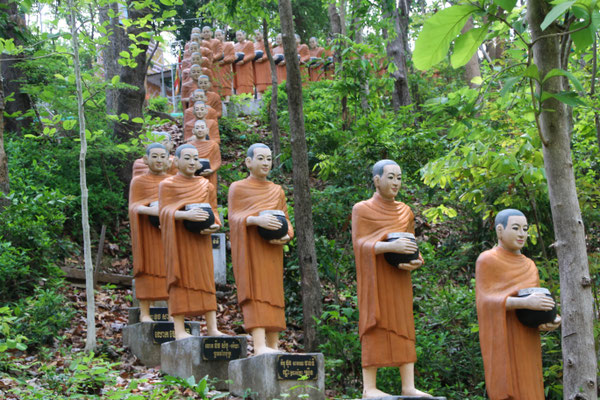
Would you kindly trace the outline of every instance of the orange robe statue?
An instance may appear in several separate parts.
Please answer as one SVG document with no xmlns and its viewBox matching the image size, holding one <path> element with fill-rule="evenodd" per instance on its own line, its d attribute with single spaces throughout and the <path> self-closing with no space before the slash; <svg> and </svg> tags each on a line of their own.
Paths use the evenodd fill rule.
<svg viewBox="0 0 600 400">
<path fill-rule="evenodd" d="M 148 215 L 138 213 L 139 206 L 147 206 L 151 203 L 158 200 L 159 184 L 171 175 L 156 175 L 148 172 L 134 178 L 131 182 L 129 196 L 129 216 L 132 242 L 133 268 L 133 275 L 135 279 L 136 293 L 136 299 L 154 301 L 168 299 L 166 280 L 166 270 L 160 229 L 151 225 Z"/>
<path fill-rule="evenodd" d="M 402 202 L 386 200 L 376 192 L 371 199 L 357 203 L 352 209 L 352 238 L 356 262 L 358 288 L 359 318 L 359 332 L 362 348 L 362 367 L 376 367 L 399 366 L 416 362 L 415 333 L 413 311 L 413 293 L 410 272 L 389 265 L 382 254 L 375 255 L 376 242 L 385 240 L 388 234 L 394 232 L 409 232 L 414 234 L 414 216 L 410 208 Z"/>
<path fill-rule="evenodd" d="M 217 142 L 219 144 L 221 143 L 219 130 L 218 123 L 216 119 L 208 119 L 208 115 L 203 119 L 205 119 L 207 126 L 209 129 L 209 136 L 210 140 Z M 184 141 L 186 141 L 193 136 L 192 130 L 197 119 L 193 112 L 193 107 L 185 111 L 187 112 L 191 109 L 191 111 L 187 121 L 184 126 Z"/>
<path fill-rule="evenodd" d="M 280 64 L 276 64 L 276 71 L 278 83 L 279 84 L 287 79 L 287 72 L 285 64 L 285 59 L 284 61 L 279 63 Z M 283 46 L 277 46 L 273 48 L 273 57 L 274 57 L 278 54 L 284 54 L 284 51 Z"/>
<path fill-rule="evenodd" d="M 217 71 L 215 80 L 218 93 L 222 96 L 232 96 L 233 80 L 233 69 L 232 64 L 235 59 L 235 54 L 233 42 L 223 42 L 223 52 L 224 56 L 222 60 L 223 64 L 217 64 Z"/>
<path fill-rule="evenodd" d="M 301 44 L 297 46 L 297 54 L 299 55 L 299 59 L 301 75 L 302 81 L 305 86 L 309 80 L 308 68 L 306 68 L 306 64 L 310 59 L 310 54 L 309 47 L 305 44 Z"/>
<path fill-rule="evenodd" d="M 194 316 L 217 310 L 211 235 L 206 235 L 189 232 L 184 226 L 182 220 L 175 220 L 176 211 L 183 209 L 186 204 L 195 203 L 210 203 L 215 217 L 215 223 L 220 225 L 216 202 L 216 193 L 209 181 L 201 177 L 194 177 L 190 178 L 178 174 L 163 181 L 159 187 L 159 210 L 162 238 L 167 269 L 167 289 L 169 296 L 169 311 L 171 315 Z"/>
<path fill-rule="evenodd" d="M 529 328 L 518 321 L 515 310 L 506 310 L 506 301 L 509 296 L 516 296 L 518 290 L 533 287 L 539 287 L 538 271 L 533 261 L 522 254 L 517 255 L 497 246 L 480 254 L 476 264 L 476 299 L 479 327 L 480 342 L 484 365 L 487 394 L 491 400 L 545 400 L 543 378 L 540 333 L 538 328 Z"/>
<path fill-rule="evenodd" d="M 242 43 L 237 42 L 234 46 L 235 52 L 244 52 L 243 65 L 239 62 L 234 64 L 234 87 L 236 91 L 236 94 L 248 93 L 252 94 L 254 89 L 254 74 L 252 62 L 255 55 L 253 42 L 246 40 Z"/>
<path fill-rule="evenodd" d="M 264 40 L 261 40 L 254 43 L 254 51 L 263 51 L 263 57 L 262 57 L 254 62 L 254 79 L 257 91 L 262 94 L 272 83 L 271 80 L 271 73 L 270 66 L 266 52 L 265 47 Z"/>
<path fill-rule="evenodd" d="M 135 159 L 132 169 L 132 178 L 145 174 L 149 171 L 148 167 L 144 162 L 143 158 Z M 177 167 L 172 162 L 171 166 L 167 172 L 167 176 L 170 175 L 175 175 L 178 171 Z M 170 156 L 171 163 L 174 157 Z"/>
<path fill-rule="evenodd" d="M 263 328 L 267 331 L 281 331 L 286 329 L 284 306 L 283 275 L 283 246 L 271 244 L 260 236 L 256 226 L 246 226 L 246 220 L 248 216 L 257 216 L 260 211 L 277 209 L 285 212 L 289 227 L 288 235 L 293 238 L 293 229 L 288 217 L 285 195 L 281 187 L 269 181 L 262 181 L 250 176 L 245 179 L 235 182 L 230 186 L 228 201 L 229 220 L 231 231 L 232 258 L 234 274 L 238 292 L 238 301 L 243 311 L 245 331 L 250 331 L 255 328 Z"/>
<path fill-rule="evenodd" d="M 218 185 L 217 172 L 221 165 L 221 156 L 219 143 L 211 139 L 209 140 L 196 140 L 198 139 L 188 142 L 195 146 L 198 150 L 198 154 L 199 158 L 204 158 L 210 160 L 210 169 L 214 171 L 212 174 L 207 177 L 207 178 L 216 191 L 218 189 Z"/>
<path fill-rule="evenodd" d="M 315 82 L 321 80 L 321 71 L 322 59 L 321 64 L 312 66 L 307 66 L 309 74 L 309 78 L 311 82 Z M 324 48 L 320 47 L 308 50 L 311 58 L 315 57 L 316 58 L 322 58 L 324 53 Z"/>
</svg>

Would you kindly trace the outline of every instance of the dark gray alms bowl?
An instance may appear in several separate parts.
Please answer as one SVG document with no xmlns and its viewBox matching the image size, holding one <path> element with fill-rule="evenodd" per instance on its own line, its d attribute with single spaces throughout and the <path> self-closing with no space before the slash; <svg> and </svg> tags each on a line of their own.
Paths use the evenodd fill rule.
<svg viewBox="0 0 600 400">
<path fill-rule="evenodd" d="M 149 216 L 149 220 L 152 226 L 159 228 L 160 225 L 159 218 L 158 216 L 150 215 Z M 152 202 L 148 205 L 149 207 L 153 207 L 158 205 L 158 201 L 153 201 L 155 202 Z"/>
<path fill-rule="evenodd" d="M 185 206 L 186 211 L 197 208 L 201 208 L 209 213 L 209 216 L 207 220 L 199 222 L 195 221 L 184 220 L 183 223 L 186 229 L 191 232 L 195 233 L 199 233 L 203 230 L 208 228 L 215 223 L 215 217 L 210 204 L 206 203 L 193 203 Z"/>
<path fill-rule="evenodd" d="M 267 214 L 276 216 L 282 225 L 279 229 L 275 230 L 271 230 L 263 228 L 259 226 L 258 229 L 259 234 L 266 240 L 270 240 L 279 239 L 283 238 L 288 232 L 288 224 L 284 212 L 280 210 L 266 210 L 260 212 L 258 216 L 267 215 Z"/>
<path fill-rule="evenodd" d="M 419 252 L 418 250 L 414 253 L 410 254 L 406 254 L 396 253 L 390 252 L 384 253 L 384 257 L 389 264 L 395 267 L 397 267 L 399 264 L 410 263 L 410 261 L 415 260 L 419 258 Z M 400 238 L 406 238 L 416 243 L 416 239 L 412 233 L 404 232 L 396 232 L 390 233 L 387 237 L 386 242 L 391 242 L 396 240 Z"/>
<path fill-rule="evenodd" d="M 521 323 L 529 327 L 536 328 L 540 325 L 554 321 L 557 314 L 556 303 L 552 310 L 547 311 L 524 309 L 517 309 L 516 312 L 517 317 Z M 545 288 L 528 288 L 519 290 L 516 297 L 526 297 L 534 293 L 541 293 L 551 298 L 553 298 L 549 290 Z"/>
</svg>

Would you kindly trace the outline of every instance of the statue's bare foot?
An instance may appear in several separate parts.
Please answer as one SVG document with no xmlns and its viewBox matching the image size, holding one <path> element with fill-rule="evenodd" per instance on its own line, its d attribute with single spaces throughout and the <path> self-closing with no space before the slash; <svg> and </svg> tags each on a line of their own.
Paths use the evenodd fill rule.
<svg viewBox="0 0 600 400">
<path fill-rule="evenodd" d="M 217 329 L 209 329 L 207 330 L 208 336 L 228 336 L 228 335 L 222 332 Z"/>
<path fill-rule="evenodd" d="M 193 335 L 188 333 L 184 331 L 183 333 L 175 333 L 175 339 L 178 340 L 186 339 L 190 337 L 193 337 Z"/>
<path fill-rule="evenodd" d="M 429 394 L 418 390 L 414 388 L 413 388 L 409 390 L 402 390 L 402 395 L 406 396 L 425 397 L 433 397 L 433 396 Z"/>
<path fill-rule="evenodd" d="M 388 396 L 392 396 L 390 394 L 386 393 L 375 388 L 371 389 L 364 389 L 363 392 L 363 398 L 367 399 L 370 398 L 376 398 Z"/>
<path fill-rule="evenodd" d="M 271 353 L 280 353 L 280 351 L 276 350 L 266 346 L 262 347 L 259 347 L 254 349 L 254 355 L 259 355 Z"/>
<path fill-rule="evenodd" d="M 142 315 L 144 316 L 140 316 L 140 322 L 154 322 L 154 320 L 148 315 Z"/>
</svg>

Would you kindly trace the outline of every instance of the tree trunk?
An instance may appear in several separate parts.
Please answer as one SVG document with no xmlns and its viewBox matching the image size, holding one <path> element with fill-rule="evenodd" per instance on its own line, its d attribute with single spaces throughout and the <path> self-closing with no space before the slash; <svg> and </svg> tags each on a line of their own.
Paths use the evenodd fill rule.
<svg viewBox="0 0 600 400">
<path fill-rule="evenodd" d="M 108 25 L 106 25 L 108 42 L 104 47 L 102 53 L 105 82 L 110 82 L 113 77 L 121 74 L 121 65 L 117 63 L 121 49 L 120 44 L 123 43 L 123 30 L 119 25 L 119 21 L 118 17 L 110 18 L 108 14 L 109 8 L 117 15 L 119 11 L 117 2 L 112 2 L 101 7 L 99 11 L 100 24 L 104 24 L 108 21 Z M 118 89 L 106 88 L 106 108 L 107 114 L 114 115 L 116 111 Z"/>
<path fill-rule="evenodd" d="M 469 61 L 465 66 L 465 71 L 464 76 L 467 83 L 470 88 L 476 88 L 480 86 L 480 85 L 471 82 L 476 77 L 481 76 L 480 68 L 479 63 L 479 59 L 476 51 L 475 53 Z M 469 18 L 462 30 L 462 34 L 470 30 L 474 27 L 472 18 Z"/>
<path fill-rule="evenodd" d="M 96 346 L 95 311 L 94 282 L 93 266 L 92 262 L 90 233 L 88 209 L 88 192 L 86 180 L 86 162 L 87 145 L 85 131 L 85 120 L 79 53 L 78 35 L 73 0 L 68 0 L 70 15 L 71 40 L 74 54 L 73 58 L 76 84 L 79 124 L 80 148 L 79 160 L 82 220 L 86 285 L 87 319 L 87 329 L 85 350 L 89 352 L 94 350 Z"/>
<path fill-rule="evenodd" d="M 338 48 L 334 53 L 334 60 L 335 76 L 342 75 L 343 67 L 341 53 L 341 44 L 345 39 L 345 13 L 340 13 L 335 4 L 335 0 L 331 0 L 328 6 L 328 12 L 332 29 L 332 32 Z M 346 131 L 349 127 L 349 123 L 347 103 L 347 95 L 344 95 L 340 100 L 342 111 L 342 129 Z M 345 9 L 345 2 L 343 2 L 340 8 L 343 12 Z"/>
<path fill-rule="evenodd" d="M 563 387 L 563 398 L 567 400 L 580 399 L 593 400 L 597 399 L 596 360 L 594 352 L 593 314 L 593 300 L 586 248 L 584 227 L 577 196 L 570 146 L 569 117 L 565 104 L 552 98 L 543 102 L 538 128 L 543 139 L 543 151 L 556 243 L 556 249 L 559 264 L 562 312 L 562 350 L 564 366 Z M 559 40 L 556 36 L 537 41 L 533 47 L 533 59 L 539 70 L 541 79 L 552 69 L 561 68 Z M 550 4 L 543 0 L 528 0 L 527 14 L 533 42 L 542 36 L 560 32 L 555 23 L 542 32 L 540 26 L 550 9 Z M 553 77 L 543 84 L 543 90 L 552 93 L 557 93 L 563 90 L 561 77 Z"/>
<path fill-rule="evenodd" d="M 6 198 L 1 194 L 9 194 L 9 178 L 6 154 L 4 148 L 4 114 L 5 106 L 3 90 L 3 79 L 0 74 L 0 193 L 0 214 L 8 203 Z"/>
<path fill-rule="evenodd" d="M 4 79 L 4 91 L 3 93 L 5 98 L 14 92 L 13 101 L 5 103 L 5 112 L 11 114 L 19 111 L 23 113 L 32 108 L 31 100 L 28 94 L 21 92 L 21 84 L 27 81 L 27 77 L 24 73 L 18 66 L 24 54 L 13 55 L 5 54 L 0 54 L 0 74 Z M 25 45 L 24 34 L 27 30 L 24 19 L 20 16 L 18 8 L 19 1 L 9 0 L 0 0 L 0 8 L 6 13 L 7 23 L 3 29 L 4 34 L 2 38 L 7 39 L 12 38 L 16 46 L 20 46 Z M 32 124 L 33 120 L 30 117 L 26 118 L 6 118 L 4 127 L 7 132 L 12 132 L 20 134 L 24 127 L 28 127 Z"/>
<path fill-rule="evenodd" d="M 280 165 L 281 144 L 277 110 L 278 94 L 278 81 L 276 71 L 276 66 L 269 47 L 268 39 L 268 25 L 267 21 L 264 17 L 262 21 L 264 44 L 265 42 L 265 50 L 270 66 L 272 89 L 270 106 L 269 107 L 269 113 L 270 127 L 272 132 L 273 146 L 273 162 L 276 168 Z"/>
<path fill-rule="evenodd" d="M 594 39 L 593 49 L 592 76 L 591 83 L 590 96 L 593 100 L 596 96 L 596 80 L 598 71 L 597 52 L 597 36 Z M 594 118 L 598 145 L 600 150 L 600 114 L 596 109 L 594 112 Z"/>
<path fill-rule="evenodd" d="M 116 111 L 116 115 L 126 114 L 129 116 L 129 120 L 119 122 L 115 124 L 114 131 L 119 141 L 124 142 L 128 141 L 132 136 L 140 133 L 142 128 L 142 124 L 131 122 L 135 118 L 143 118 L 143 107 L 145 99 L 145 84 L 147 68 L 147 56 L 148 44 L 138 43 L 136 44 L 128 38 L 124 38 L 123 49 L 127 51 L 132 43 L 142 50 L 134 59 L 137 64 L 133 69 L 128 66 L 121 67 L 120 81 L 136 87 L 136 89 L 119 89 L 117 98 Z M 128 7 L 129 19 L 136 21 L 145 17 L 151 11 L 147 8 L 139 10 L 134 7 Z M 150 30 L 147 24 L 144 28 L 140 28 L 135 22 L 127 28 L 127 36 L 132 35 L 137 36 L 142 33 Z"/>
<path fill-rule="evenodd" d="M 386 16 L 391 17 L 396 35 L 393 39 L 388 41 L 386 48 L 387 55 L 394 63 L 396 67 L 396 71 L 391 75 L 394 79 L 394 89 L 392 97 L 392 104 L 395 111 L 398 111 L 401 106 L 412 104 L 408 79 L 408 73 L 406 61 L 406 57 L 408 49 L 407 45 L 408 25 L 409 7 L 408 0 L 398 0 L 398 4 L 393 10 L 391 15 Z"/>
<path fill-rule="evenodd" d="M 303 113 L 302 89 L 300 69 L 295 40 L 291 4 L 290 0 L 279 0 L 279 9 L 287 74 L 286 89 L 287 87 L 291 147 L 293 163 L 294 206 L 297 240 L 297 249 L 302 277 L 301 284 L 304 318 L 304 341 L 305 351 L 314 351 L 317 347 L 316 323 L 314 318 L 319 318 L 322 312 L 321 289 L 318 273 L 312 216 L 312 206 L 309 183 L 309 172 Z"/>
</svg>

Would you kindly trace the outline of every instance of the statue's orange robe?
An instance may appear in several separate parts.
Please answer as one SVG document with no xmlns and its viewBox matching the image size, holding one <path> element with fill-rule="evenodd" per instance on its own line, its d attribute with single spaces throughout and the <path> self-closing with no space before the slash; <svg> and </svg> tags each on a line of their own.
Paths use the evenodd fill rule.
<svg viewBox="0 0 600 400">
<path fill-rule="evenodd" d="M 135 160 L 132 169 L 132 178 L 148 173 L 149 169 L 142 158 L 140 158 Z M 175 175 L 178 171 L 177 167 L 173 163 L 174 156 L 170 156 L 171 166 L 167 172 L 168 175 Z"/>
<path fill-rule="evenodd" d="M 415 333 L 413 311 L 413 293 L 410 272 L 393 267 L 385 259 L 383 254 L 375 255 L 375 246 L 377 242 L 385 240 L 388 234 L 394 232 L 414 232 L 414 216 L 410 208 L 402 202 L 385 200 L 376 192 L 371 199 L 354 204 L 352 215 L 352 237 L 357 273 L 357 289 L 359 308 L 359 332 L 362 349 L 362 367 L 377 367 L 400 366 L 404 364 L 416 362 Z"/>
<path fill-rule="evenodd" d="M 538 271 L 533 261 L 523 255 L 516 255 L 500 247 L 496 247 L 482 253 L 478 258 L 476 264 L 476 300 L 480 342 L 484 365 L 487 394 L 491 400 L 544 400 L 544 393 L 540 334 L 538 329 L 525 326 L 518 321 L 515 310 L 506 310 L 506 301 L 509 296 L 515 296 L 520 289 L 540 286 Z"/>
<path fill-rule="evenodd" d="M 332 50 L 330 49 L 325 49 L 324 52 L 324 63 L 322 67 L 321 74 L 322 72 L 322 79 L 331 80 L 334 78 L 335 67 L 335 63 L 331 63 L 325 67 L 325 63 L 327 63 L 327 58 L 335 56 Z"/>
<path fill-rule="evenodd" d="M 217 92 L 222 96 L 232 96 L 233 80 L 233 69 L 232 64 L 235 60 L 235 54 L 233 42 L 223 42 L 222 44 L 223 52 L 222 65 L 217 63 L 215 68 L 216 74 L 215 73 Z"/>
<path fill-rule="evenodd" d="M 306 63 L 310 60 L 310 54 L 309 47 L 305 44 L 300 44 L 296 49 L 299 56 L 300 69 L 301 73 L 301 78 L 304 85 L 308 83 L 309 79 L 309 75 L 308 70 L 306 67 Z"/>
<path fill-rule="evenodd" d="M 206 177 L 213 186 L 215 190 L 218 190 L 218 185 L 217 172 L 221 165 L 222 160 L 221 159 L 220 147 L 218 143 L 213 140 L 199 140 L 195 139 L 189 143 L 195 146 L 198 150 L 199 158 L 209 159 L 211 168 L 214 172 L 210 175 Z"/>
<path fill-rule="evenodd" d="M 255 328 L 263 328 L 267 331 L 283 331 L 286 326 L 285 322 L 283 280 L 283 246 L 270 243 L 259 235 L 257 226 L 246 226 L 246 219 L 250 216 L 257 216 L 261 210 L 284 210 L 288 224 L 288 235 L 293 238 L 293 229 L 288 217 L 285 195 L 281 187 L 269 181 L 262 181 L 251 177 L 235 182 L 230 186 L 228 198 L 228 207 L 231 240 L 233 269 L 238 293 L 238 301 L 242 309 L 244 317 L 244 326 L 247 332 Z"/>
<path fill-rule="evenodd" d="M 263 57 L 253 62 L 254 66 L 254 79 L 256 87 L 258 92 L 263 93 L 271 84 L 271 73 L 270 66 L 267 55 L 265 49 L 265 45 L 263 40 L 254 43 L 254 51 L 263 51 Z"/>
<path fill-rule="evenodd" d="M 206 91 L 207 100 L 206 103 L 208 105 L 215 111 L 216 115 L 216 119 L 217 119 L 221 118 L 222 114 L 222 106 L 221 97 L 216 93 L 212 91 Z"/>
<path fill-rule="evenodd" d="M 184 141 L 186 141 L 191 138 L 192 138 L 193 134 L 192 130 L 194 126 L 197 119 L 193 113 L 193 107 L 189 108 L 184 115 L 184 119 L 188 119 L 184 124 Z M 207 115 L 204 119 L 209 130 L 209 138 L 214 141 L 220 144 L 220 134 L 217 119 L 209 119 Z M 189 112 L 188 114 L 188 110 L 192 110 Z"/>
<path fill-rule="evenodd" d="M 287 72 L 285 64 L 284 64 L 278 63 L 280 64 L 276 64 L 276 75 L 277 73 L 278 84 L 279 84 L 287 79 Z M 273 57 L 275 57 L 275 55 L 282 54 L 283 56 L 284 52 L 283 46 L 277 46 L 273 48 Z M 285 57 L 284 59 L 282 62 L 285 62 Z"/>
<path fill-rule="evenodd" d="M 216 193 L 209 181 L 201 177 L 188 177 L 178 174 L 164 180 L 159 186 L 159 211 L 162 239 L 165 255 L 165 262 L 167 269 L 167 289 L 169 296 L 169 311 L 171 315 L 198 316 L 217 309 L 214 275 L 211 234 L 207 235 L 189 232 L 184 226 L 182 220 L 175 220 L 175 212 L 184 209 L 185 204 L 196 203 L 210 203 L 215 217 L 215 223 L 221 225 L 218 214 L 216 202 Z"/>
<path fill-rule="evenodd" d="M 307 66 L 309 74 L 309 78 L 311 82 L 315 82 L 321 80 L 321 68 L 322 64 L 314 66 Z M 317 47 L 317 48 L 309 50 L 310 57 L 322 58 L 325 50 L 321 47 Z"/>
<path fill-rule="evenodd" d="M 136 177 L 131 181 L 129 195 L 129 215 L 132 245 L 133 267 L 133 274 L 136 285 L 136 298 L 140 300 L 147 300 L 152 301 L 168 299 L 166 280 L 166 270 L 160 229 L 151 225 L 148 215 L 139 213 L 139 206 L 148 206 L 151 202 L 158 201 L 159 184 L 170 175 L 156 175 L 149 172 Z"/>
<path fill-rule="evenodd" d="M 254 74 L 252 61 L 255 56 L 253 42 L 247 40 L 242 43 L 236 43 L 234 46 L 234 52 L 244 52 L 243 65 L 239 62 L 234 64 L 234 87 L 236 91 L 236 94 L 248 93 L 252 94 L 254 87 Z"/>
</svg>

